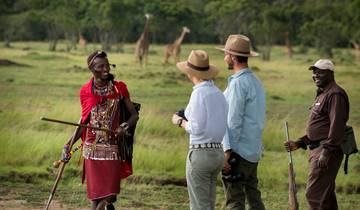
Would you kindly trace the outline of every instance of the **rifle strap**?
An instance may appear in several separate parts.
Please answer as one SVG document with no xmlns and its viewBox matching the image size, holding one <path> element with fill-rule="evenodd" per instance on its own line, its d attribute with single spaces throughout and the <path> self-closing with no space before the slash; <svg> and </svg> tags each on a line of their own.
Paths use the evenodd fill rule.
<svg viewBox="0 0 360 210">
<path fill-rule="evenodd" d="M 345 154 L 344 170 L 345 174 L 347 174 L 348 170 L 348 164 L 349 154 Z"/>
</svg>

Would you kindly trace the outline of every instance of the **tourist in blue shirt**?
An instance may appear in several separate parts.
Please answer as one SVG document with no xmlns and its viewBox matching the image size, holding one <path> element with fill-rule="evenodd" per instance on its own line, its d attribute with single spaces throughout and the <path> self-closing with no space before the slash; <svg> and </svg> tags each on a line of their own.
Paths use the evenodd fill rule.
<svg viewBox="0 0 360 210">
<path fill-rule="evenodd" d="M 186 162 L 186 178 L 191 210 L 214 210 L 216 197 L 216 183 L 217 177 L 223 167 L 224 155 L 221 142 L 224 136 L 226 129 L 227 112 L 228 110 L 227 103 L 223 94 L 214 84 L 212 80 L 219 72 L 215 66 L 209 64 L 209 59 L 207 53 L 202 50 L 192 50 L 187 61 L 177 63 L 177 67 L 187 75 L 190 81 L 194 84 L 190 99 L 185 111 L 185 117 L 178 113 L 173 115 L 172 120 L 173 124 L 185 129 L 190 136 L 189 151 Z"/>
<path fill-rule="evenodd" d="M 225 54 L 225 61 L 232 72 L 232 76 L 228 77 L 228 85 L 224 93 L 226 99 L 229 105 L 229 109 L 226 133 L 222 141 L 225 158 L 223 170 L 223 182 L 226 199 L 226 206 L 230 209 L 245 209 L 245 198 L 248 199 L 250 210 L 261 210 L 265 209 L 261 198 L 261 194 L 258 189 L 257 166 L 262 154 L 263 147 L 262 142 L 262 135 L 265 119 L 265 93 L 262 84 L 256 77 L 248 66 L 248 57 L 258 56 L 256 52 L 250 51 L 250 41 L 248 37 L 241 35 L 230 35 L 227 40 L 225 47 L 221 49 Z"/>
</svg>

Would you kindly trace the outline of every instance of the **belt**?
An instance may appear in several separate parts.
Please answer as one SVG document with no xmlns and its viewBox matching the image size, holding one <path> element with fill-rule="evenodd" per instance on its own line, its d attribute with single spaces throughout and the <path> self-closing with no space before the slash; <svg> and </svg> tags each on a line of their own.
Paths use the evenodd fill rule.
<svg viewBox="0 0 360 210">
<path fill-rule="evenodd" d="M 191 144 L 189 147 L 189 149 L 195 149 L 210 148 L 222 148 L 222 144 L 220 143 L 204 143 L 202 144 Z"/>
<path fill-rule="evenodd" d="M 322 144 L 322 142 L 326 140 L 327 139 L 323 139 L 315 141 L 310 141 L 309 145 L 308 146 L 310 150 L 312 150 L 318 147 Z"/>
</svg>

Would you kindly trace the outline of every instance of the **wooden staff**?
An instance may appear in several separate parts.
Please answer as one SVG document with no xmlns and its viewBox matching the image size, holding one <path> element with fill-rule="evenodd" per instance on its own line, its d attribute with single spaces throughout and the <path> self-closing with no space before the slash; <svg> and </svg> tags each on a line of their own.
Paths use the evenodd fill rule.
<svg viewBox="0 0 360 210">
<path fill-rule="evenodd" d="M 80 122 L 78 123 L 74 123 L 65 121 L 54 119 L 43 117 L 42 117 L 39 119 L 46 121 L 58 123 L 63 124 L 75 126 L 81 127 L 88 128 L 96 130 L 107 131 L 105 132 L 115 133 L 115 131 L 109 129 L 96 127 L 94 126 L 89 126 L 84 124 L 80 124 Z"/>
<path fill-rule="evenodd" d="M 48 200 L 46 205 L 45 210 L 48 210 L 49 207 L 54 195 L 57 188 L 57 186 L 62 176 L 65 166 L 67 162 L 65 162 L 61 161 L 59 169 L 55 182 L 53 186 Z M 77 134 L 82 126 L 79 126 L 82 124 L 75 124 L 78 125 L 78 126 L 72 136 L 70 142 L 69 149 L 71 152 L 72 147 L 75 142 L 75 138 L 77 135 Z M 51 121 L 50 119 L 44 118 L 40 118 L 43 120 Z M 81 123 L 81 119 L 80 117 L 79 123 Z M 60 122 L 62 122 L 61 120 Z"/>
</svg>

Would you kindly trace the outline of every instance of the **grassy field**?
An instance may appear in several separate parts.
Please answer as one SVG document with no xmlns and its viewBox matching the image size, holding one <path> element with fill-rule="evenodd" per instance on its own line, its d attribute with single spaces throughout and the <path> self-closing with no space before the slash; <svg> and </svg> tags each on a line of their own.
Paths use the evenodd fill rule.
<svg viewBox="0 0 360 210">
<path fill-rule="evenodd" d="M 76 122 L 79 118 L 81 109 L 78 95 L 80 87 L 91 78 L 91 74 L 86 68 L 86 56 L 98 46 L 89 45 L 87 50 L 65 52 L 65 45 L 60 44 L 58 52 L 48 52 L 46 43 L 30 42 L 13 43 L 13 48 L 0 48 L 0 59 L 9 59 L 24 66 L 0 66 L 0 200 L 25 200 L 25 206 L 37 208 L 42 206 L 47 199 L 55 173 L 51 167 L 52 162 L 60 157 L 62 146 L 72 133 L 74 127 L 47 123 L 39 120 L 43 116 Z M 171 124 L 171 114 L 186 105 L 192 90 L 190 82 L 172 65 L 162 66 L 162 46 L 152 45 L 147 68 L 142 68 L 136 63 L 133 55 L 134 45 L 124 45 L 124 53 L 109 53 L 109 61 L 117 65 L 115 73 L 117 79 L 125 81 L 131 94 L 132 100 L 142 104 L 134 151 L 134 174 L 131 179 L 123 182 L 123 190 L 116 205 L 122 209 L 188 209 L 187 191 L 185 187 L 166 183 L 167 179 L 183 183 L 185 175 L 185 163 L 188 141 L 186 133 Z M 274 46 L 271 61 L 265 62 L 258 58 L 250 59 L 250 65 L 264 84 L 267 95 L 267 119 L 264 135 L 264 154 L 259 166 L 260 187 L 266 208 L 275 210 L 287 208 L 287 154 L 282 147 L 284 136 L 283 124 L 286 119 L 289 123 L 290 137 L 297 138 L 303 134 L 309 107 L 314 99 L 316 89 L 307 68 L 319 58 L 313 49 L 309 49 L 307 53 L 297 53 L 291 61 L 285 55 L 285 48 Z M 359 65 L 352 62 L 351 53 L 343 49 L 335 49 L 336 80 L 348 93 L 351 107 L 349 124 L 353 125 L 359 143 L 360 137 L 360 80 Z M 360 204 L 360 155 L 354 155 L 349 160 L 349 175 L 344 175 L 341 167 L 337 180 L 338 201 L 341 209 L 356 209 Z M 85 196 L 85 188 L 80 183 L 79 175 L 82 167 L 78 165 L 79 153 L 67 167 L 56 199 L 72 208 L 89 206 Z M 223 91 L 226 86 L 226 79 L 229 75 L 223 60 L 223 54 L 211 45 L 189 45 L 182 46 L 182 60 L 186 59 L 191 49 L 204 49 L 209 53 L 211 62 L 223 70 L 215 82 Z M 300 151 L 293 154 L 297 181 L 300 189 L 298 195 L 302 209 L 307 209 L 304 198 L 304 189 L 307 173 L 307 151 Z M 217 209 L 223 208 L 224 196 L 219 181 L 217 201 Z"/>
</svg>

